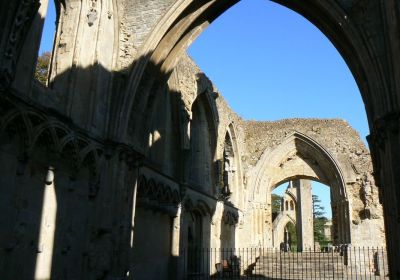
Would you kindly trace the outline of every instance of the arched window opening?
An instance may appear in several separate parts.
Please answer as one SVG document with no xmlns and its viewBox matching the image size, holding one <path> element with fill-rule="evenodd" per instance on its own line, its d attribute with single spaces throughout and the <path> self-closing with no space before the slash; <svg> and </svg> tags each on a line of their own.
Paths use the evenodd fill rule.
<svg viewBox="0 0 400 280">
<path fill-rule="evenodd" d="M 223 159 L 223 185 L 221 193 L 223 198 L 228 199 L 230 198 L 232 193 L 235 182 L 236 162 L 232 141 L 228 132 L 227 132 L 225 136 L 224 148 Z"/>
<path fill-rule="evenodd" d="M 192 106 L 192 110 L 193 118 L 191 124 L 191 137 L 190 141 L 191 145 L 190 150 L 190 172 L 188 176 L 190 184 L 194 187 L 204 192 L 211 194 L 213 193 L 214 174 L 213 163 L 213 158 L 215 147 L 215 135 L 212 123 L 212 115 L 205 94 L 201 94 L 195 101 Z"/>
</svg>

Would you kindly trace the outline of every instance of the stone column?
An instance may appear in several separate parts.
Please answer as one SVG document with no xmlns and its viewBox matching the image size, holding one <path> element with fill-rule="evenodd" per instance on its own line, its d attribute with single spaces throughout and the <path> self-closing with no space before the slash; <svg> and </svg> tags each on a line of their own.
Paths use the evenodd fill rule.
<svg viewBox="0 0 400 280">
<path fill-rule="evenodd" d="M 134 221 L 135 221 L 136 204 L 136 200 L 138 185 L 138 181 L 140 173 L 140 169 L 143 165 L 143 159 L 142 155 L 141 155 L 134 152 L 130 153 L 122 153 L 122 160 L 125 161 L 128 168 L 127 172 L 131 173 L 132 177 L 127 180 L 130 185 L 127 186 L 128 190 L 129 202 L 128 208 L 131 214 L 130 216 L 129 241 L 129 251 L 127 259 L 125 260 L 127 269 L 128 267 L 127 279 L 134 279 L 133 270 L 134 272 L 132 265 L 134 264 L 133 259 L 133 250 L 136 250 L 133 246 L 135 227 Z"/>
<path fill-rule="evenodd" d="M 352 242 L 351 237 L 350 231 L 351 231 L 350 227 L 349 214 L 350 213 L 349 208 L 349 201 L 347 200 L 343 202 L 344 206 L 344 222 L 345 238 L 345 242 L 346 244 L 350 244 Z"/>
<path fill-rule="evenodd" d="M 400 129 L 399 125 L 400 121 L 400 112 L 394 112 L 376 120 L 371 130 L 372 132 L 368 139 L 370 146 L 374 167 L 376 184 L 379 188 L 380 199 L 384 209 L 384 213 L 386 236 L 388 256 L 390 279 L 400 279 L 400 267 L 398 263 L 400 256 L 400 190 L 399 186 L 400 178 Z"/>
<path fill-rule="evenodd" d="M 180 204 L 177 209 L 176 214 L 172 219 L 171 240 L 171 252 L 170 265 L 170 269 L 169 273 L 170 279 L 182 279 L 183 275 L 183 272 L 179 269 L 181 266 L 179 261 L 181 256 L 180 255 L 181 251 L 180 244 L 181 222 L 181 216 L 182 208 Z"/>
<path fill-rule="evenodd" d="M 298 180 L 293 182 L 295 187 L 296 187 L 297 197 L 296 222 L 298 245 L 299 250 L 302 251 L 307 249 L 314 248 L 313 218 L 312 203 L 311 181 L 307 180 Z"/>
<path fill-rule="evenodd" d="M 116 52 L 118 52 L 118 10 L 114 8 L 113 0 L 87 0 L 85 1 L 66 1 L 66 5 L 61 5 L 59 22 L 56 36 L 49 76 L 49 87 L 58 92 L 62 101 L 55 104 L 57 110 L 69 117 L 79 126 L 97 133 L 101 134 L 106 132 L 109 106 L 109 97 L 112 93 L 112 78 L 116 60 Z"/>
<path fill-rule="evenodd" d="M 338 218 L 337 224 L 338 226 L 338 241 L 340 243 L 336 245 L 343 244 L 343 214 L 342 203 L 341 201 L 337 201 L 336 206 L 337 204 Z"/>
<path fill-rule="evenodd" d="M 56 227 L 57 203 L 55 188 L 54 177 L 54 167 L 49 167 L 46 174 L 44 189 L 44 193 L 42 211 L 42 216 L 40 228 L 36 265 L 35 274 L 34 279 L 50 279 L 52 271 L 52 264 L 54 249 L 54 243 Z"/>
</svg>

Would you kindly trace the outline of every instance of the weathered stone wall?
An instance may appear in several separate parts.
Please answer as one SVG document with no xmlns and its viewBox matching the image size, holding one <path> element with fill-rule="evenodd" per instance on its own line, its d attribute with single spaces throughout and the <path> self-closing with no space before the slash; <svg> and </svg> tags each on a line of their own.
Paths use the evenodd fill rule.
<svg viewBox="0 0 400 280">
<path fill-rule="evenodd" d="M 219 174 L 214 187 L 221 187 L 222 181 L 221 173 L 223 168 L 223 154 L 226 134 L 231 126 L 235 137 L 234 141 L 237 148 L 238 169 L 237 174 L 238 187 L 237 192 L 241 193 L 242 180 L 241 169 L 240 150 L 242 146 L 238 144 L 243 138 L 243 131 L 240 125 L 242 121 L 240 117 L 235 113 L 232 110 L 214 85 L 188 56 L 184 55 L 181 59 L 172 75 L 172 80 L 170 84 L 171 89 L 180 93 L 181 102 L 180 110 L 183 116 L 188 116 L 188 119 L 183 119 L 180 124 L 183 128 L 188 125 L 188 121 L 193 117 L 192 106 L 196 99 L 201 95 L 205 95 L 210 109 L 211 124 L 215 132 L 214 150 L 213 160 L 215 163 L 214 167 Z M 241 196 L 237 196 L 234 204 L 238 203 Z"/>
<path fill-rule="evenodd" d="M 0 158 L 3 165 L 0 187 L 3 193 L 1 197 L 0 228 L 0 259 L 4 267 L 0 271 L 0 279 L 43 279 L 60 278 L 97 279 L 103 275 L 114 277 L 122 277 L 129 268 L 129 257 L 131 250 L 129 240 L 132 224 L 132 193 L 137 171 L 133 165 L 136 160 L 126 147 L 111 147 L 87 137 L 73 126 L 22 102 L 1 98 L 0 102 L 1 118 L 0 140 L 1 140 Z"/>
<path fill-rule="evenodd" d="M 174 2 L 174 0 L 132 0 L 134 1 L 125 0 L 121 6 L 120 15 L 120 41 L 119 60 L 118 64 L 120 69 L 125 69 L 130 67 L 135 61 L 138 50 L 143 44 L 151 31 L 159 21 L 161 17 L 165 14 L 167 10 Z"/>
<path fill-rule="evenodd" d="M 344 178 L 345 190 L 347 194 L 347 199 L 351 205 L 350 209 L 352 240 L 355 244 L 363 244 L 367 245 L 361 236 L 369 235 L 371 232 L 368 227 L 375 227 L 374 235 L 380 237 L 374 239 L 377 243 L 377 245 L 384 244 L 384 231 L 382 206 L 379 201 L 378 190 L 372 179 L 372 164 L 369 152 L 355 131 L 343 120 L 294 119 L 293 119 L 272 122 L 254 122 L 256 121 L 245 122 L 244 128 L 246 137 L 242 156 L 245 175 L 245 182 L 250 182 L 253 184 L 259 168 L 257 167 L 260 163 L 264 154 L 279 147 L 292 133 L 297 132 L 304 134 L 316 141 L 328 151 L 339 165 Z M 282 155 L 282 160 L 281 165 L 288 164 L 296 159 L 296 154 Z M 367 195 L 362 194 L 368 181 L 373 181 Z M 364 217 L 366 204 L 372 213 L 369 218 Z M 283 172 L 281 176 L 285 177 L 285 169 L 279 168 L 273 172 Z M 288 150 L 282 153 L 289 153 L 292 151 Z M 298 170 L 300 176 L 302 171 Z"/>
<path fill-rule="evenodd" d="M 132 261 L 135 265 L 133 271 L 134 275 L 141 275 L 140 279 L 169 279 L 169 270 L 171 254 L 171 242 L 172 238 L 171 233 L 171 224 L 170 217 L 162 213 L 146 210 L 142 208 L 138 208 L 136 214 L 135 222 L 138 226 L 135 232 L 133 247 L 135 248 Z"/>
<path fill-rule="evenodd" d="M 371 171 L 367 151 L 355 132 L 342 120 L 286 120 L 278 122 L 245 122 L 231 110 L 219 92 L 189 58 L 184 56 L 175 73 L 175 81 L 171 81 L 169 90 L 158 102 L 148 132 L 157 127 L 163 136 L 154 141 L 160 147 L 148 153 L 150 161 L 145 161 L 153 171 L 144 174 L 170 188 L 171 193 L 179 193 L 177 199 L 169 198 L 176 207 L 182 201 L 182 212 L 164 207 L 170 191 L 160 192 L 158 183 L 149 188 L 155 192 L 149 197 L 151 203 L 139 203 L 135 227 L 140 228 L 136 241 L 145 246 L 139 250 L 146 251 L 147 232 L 159 233 L 142 217 L 154 215 L 164 230 L 170 228 L 173 219 L 174 231 L 169 233 L 171 241 L 157 253 L 157 266 L 166 273 L 174 273 L 168 267 L 175 262 L 176 269 L 182 265 L 178 260 L 170 257 L 169 253 L 179 254 L 180 250 L 188 246 L 187 237 L 192 213 L 200 213 L 203 228 L 202 243 L 203 247 L 238 247 L 262 244 L 268 246 L 264 239 L 271 231 L 269 198 L 251 200 L 254 189 L 252 170 L 256 169 L 265 156 L 265 151 L 280 147 L 286 137 L 294 131 L 302 132 L 327 147 L 340 165 L 346 178 L 346 188 L 351 206 L 351 231 L 354 244 L 359 245 L 367 237 L 383 244 L 382 216 L 376 190 L 372 180 L 370 189 L 364 189 L 367 181 L 362 175 Z M 74 266 L 80 262 L 88 262 L 77 277 L 84 275 L 121 275 L 127 269 L 132 269 L 127 259 L 137 259 L 129 244 L 129 228 L 132 200 L 132 181 L 137 172 L 124 165 L 131 160 L 117 151 L 126 147 L 108 149 L 104 143 L 80 136 L 81 131 L 69 123 L 63 123 L 27 105 L 15 107 L 5 102 L 2 106 L 4 118 L 2 122 L 4 147 L 2 157 L 9 169 L 2 177 L 4 193 L 2 205 L 8 209 L 2 212 L 2 220 L 6 221 L 10 215 L 21 221 L 16 227 L 2 227 L 2 241 L 9 247 L 1 256 L 6 260 L 6 277 L 13 277 L 11 266 L 20 265 L 20 255 L 25 254 L 34 262 L 38 261 L 41 268 L 35 272 L 39 275 L 59 275 L 64 268 Z M 216 176 L 215 193 L 204 193 L 195 186 L 184 185 L 178 171 L 187 164 L 172 162 L 172 158 L 180 158 L 191 148 L 184 145 L 186 122 L 174 113 L 173 99 L 178 97 L 179 111 L 185 110 L 190 116 L 193 104 L 199 96 L 205 97 L 215 132 L 213 166 Z M 237 185 L 229 199 L 218 197 L 221 188 L 225 139 L 228 129 L 234 143 L 237 162 Z M 55 184 L 48 186 L 43 184 L 50 166 L 54 167 Z M 25 253 L 31 248 L 27 245 L 31 239 L 36 240 L 39 248 L 37 253 Z M 150 266 L 146 256 L 137 264 L 143 269 Z M 56 222 L 47 222 L 45 231 L 41 224 L 42 215 Z M 103 258 L 102 254 L 113 256 L 120 261 L 117 266 L 108 258 Z M 258 191 L 267 194 L 270 189 L 265 186 Z M 50 272 L 49 267 L 50 261 L 58 268 Z M 12 192 L 14 183 L 19 186 L 20 191 Z M 27 266 L 26 275 L 30 275 L 34 269 Z M 174 130 L 181 136 L 170 136 Z M 172 91 L 181 95 L 168 96 Z M 35 188 L 27 198 L 30 188 Z M 7 207 L 18 201 L 15 207 Z M 83 165 L 79 168 L 74 166 L 78 163 Z M 157 210 L 157 214 L 152 214 L 153 208 Z M 32 221 L 32 225 L 27 223 L 26 219 Z M 67 205 L 75 205 L 71 210 Z M 117 253 L 111 248 L 119 248 Z M 55 244 L 50 242 L 54 236 Z"/>
<path fill-rule="evenodd" d="M 359 135 L 345 120 L 335 119 L 284 119 L 286 120 L 268 122 L 248 121 L 245 122 L 245 149 L 243 153 L 243 160 L 245 164 L 245 169 L 256 165 L 262 154 L 266 149 L 275 147 L 281 143 L 286 136 L 293 132 L 300 132 L 311 137 L 326 148 L 344 164 L 355 172 L 360 174 L 366 171 L 372 171 L 372 165 L 369 152 L 361 140 Z"/>
<path fill-rule="evenodd" d="M 276 184 L 267 181 L 270 171 L 280 170 L 280 163 L 292 171 L 278 174 L 283 179 L 293 176 L 298 167 L 306 166 L 302 175 L 323 180 L 327 177 L 305 159 L 305 145 L 296 150 L 305 136 L 321 145 L 340 167 L 345 183 L 343 190 L 336 184 L 333 189 L 339 195 L 345 189 L 346 199 L 334 203 L 334 218 L 349 210 L 351 239 L 356 245 L 369 244 L 368 239 L 383 245 L 384 236 L 381 207 L 379 203 L 368 152 L 346 123 L 338 120 L 289 120 L 259 123 L 242 121 L 229 107 L 212 84 L 190 60 L 183 60 L 178 66 L 173 84 L 178 93 L 185 92 L 178 99 L 184 103 L 167 108 L 174 100 L 152 104 L 158 94 L 165 91 L 166 82 L 182 51 L 207 24 L 236 1 L 166 1 L 72 0 L 60 1 L 60 16 L 50 77 L 50 88 L 30 87 L 42 18 L 37 14 L 41 1 L 35 0 L 2 1 L 0 8 L 0 53 L 1 167 L 0 260 L 4 268 L 0 272 L 1 279 L 45 279 L 62 277 L 84 279 L 113 278 L 135 277 L 133 267 L 132 229 L 134 218 L 138 153 L 133 148 L 142 148 L 143 141 L 135 141 L 142 136 L 147 140 L 152 127 L 157 129 L 162 120 L 166 142 L 146 156 L 145 163 L 154 168 L 162 180 L 175 182 L 174 187 L 152 186 L 152 192 L 145 188 L 145 202 L 163 213 L 159 219 L 165 231 L 170 217 L 173 225 L 171 251 L 176 255 L 176 241 L 184 236 L 188 219 L 183 216 L 200 211 L 205 234 L 202 238 L 213 246 L 245 246 L 257 244 L 269 229 L 270 203 L 266 195 Z M 392 278 L 400 278 L 400 272 L 396 262 L 399 258 L 398 187 L 399 175 L 395 166 L 399 160 L 398 112 L 400 40 L 398 35 L 399 3 L 393 0 L 380 3 L 369 1 L 278 1 L 306 16 L 329 36 L 344 56 L 359 83 L 371 126 L 370 144 L 374 153 L 375 174 L 379 180 L 385 202 Z M 190 147 L 185 142 L 190 122 L 178 114 L 183 109 L 190 120 L 191 106 L 199 94 L 206 95 L 215 129 L 214 154 L 215 193 L 210 195 L 186 185 L 184 155 Z M 221 186 L 224 163 L 224 141 L 228 129 L 235 146 L 236 180 L 231 197 L 217 197 Z M 168 251 L 163 247 L 156 261 L 165 272 Z M 263 165 L 270 155 L 275 167 L 263 173 Z M 288 142 L 284 142 L 294 131 L 299 132 Z M 178 135 L 181 141 L 175 140 L 171 133 Z M 147 115 L 155 122 L 147 124 Z M 137 227 L 147 222 L 139 219 Z"/>
<path fill-rule="evenodd" d="M 367 195 L 362 195 L 365 186 L 372 177 L 372 165 L 369 152 L 361 140 L 358 134 L 346 121 L 337 119 L 292 119 L 270 122 L 244 121 L 232 111 L 216 88 L 194 63 L 188 57 L 183 56 L 175 71 L 177 84 L 171 86 L 181 94 L 183 102 L 183 108 L 190 116 L 192 104 L 199 94 L 207 94 L 211 99 L 214 122 L 218 132 L 216 144 L 215 162 L 223 162 L 224 137 L 229 124 L 234 124 L 236 135 L 235 141 L 237 145 L 240 161 L 238 174 L 240 174 L 239 187 L 236 191 L 239 195 L 232 194 L 232 202 L 244 212 L 248 226 L 241 225 L 247 232 L 248 238 L 244 237 L 244 244 L 255 244 L 259 242 L 254 239 L 258 234 L 259 223 L 258 218 L 262 220 L 262 232 L 268 232 L 272 230 L 270 207 L 270 193 L 276 185 L 268 186 L 268 184 L 258 190 L 257 181 L 260 172 L 265 172 L 259 168 L 263 161 L 268 160 L 268 153 L 278 148 L 294 133 L 299 133 L 308 137 L 322 146 L 338 165 L 343 178 L 343 184 L 345 200 L 350 204 L 349 210 L 340 210 L 340 215 L 344 215 L 342 211 L 349 212 L 351 224 L 342 227 L 350 227 L 352 243 L 360 245 L 366 244 L 362 236 L 370 233 L 369 227 L 375 228 L 374 234 L 380 237 L 374 239 L 377 245 L 384 245 L 384 232 L 382 214 L 382 208 L 378 198 L 378 190 L 373 181 Z M 296 157 L 296 153 L 287 149 L 279 152 L 277 156 L 282 166 Z M 311 176 L 303 172 L 304 166 L 309 166 L 310 162 L 304 162 L 299 165 L 300 170 L 294 170 L 296 176 Z M 314 179 L 321 180 L 325 183 L 329 183 L 327 178 L 320 178 L 313 172 Z M 339 202 L 333 201 L 333 206 L 342 209 L 342 204 L 335 206 Z M 366 217 L 364 212 L 367 206 L 370 216 Z M 285 173 L 284 168 L 281 177 L 287 180 Z M 316 162 L 322 159 L 315 158 Z M 280 171 L 279 167 L 274 172 Z M 315 168 L 311 166 L 311 172 Z M 257 218 L 253 217 L 253 211 Z M 335 201 L 337 196 L 333 196 Z"/>
</svg>

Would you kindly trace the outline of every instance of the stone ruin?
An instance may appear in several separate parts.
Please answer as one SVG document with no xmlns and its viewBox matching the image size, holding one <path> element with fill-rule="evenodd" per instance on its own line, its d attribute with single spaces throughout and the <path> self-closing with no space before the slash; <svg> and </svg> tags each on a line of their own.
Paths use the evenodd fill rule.
<svg viewBox="0 0 400 280">
<path fill-rule="evenodd" d="M 333 119 L 288 119 L 271 122 L 245 121 L 231 110 L 220 92 L 185 53 L 185 49 L 207 25 L 237 1 L 114 0 L 56 1 L 57 27 L 46 87 L 33 78 L 43 23 L 47 8 L 48 0 L 2 1 L 0 12 L 0 148 L 1 175 L 0 180 L 0 279 L 181 279 L 180 269 L 191 264 L 182 262 L 181 253 L 183 249 L 274 246 L 271 206 L 271 192 L 277 186 L 288 181 L 315 180 L 330 186 L 333 217 L 332 234 L 334 243 L 358 246 L 388 246 L 391 277 L 400 278 L 400 268 L 395 263 L 400 258 L 398 196 L 396 164 L 400 161 L 398 134 L 398 95 L 399 51 L 397 1 L 290 1 L 277 1 L 307 17 L 334 42 L 354 73 L 364 100 L 371 130 L 369 141 L 372 154 L 345 120 Z"/>
</svg>

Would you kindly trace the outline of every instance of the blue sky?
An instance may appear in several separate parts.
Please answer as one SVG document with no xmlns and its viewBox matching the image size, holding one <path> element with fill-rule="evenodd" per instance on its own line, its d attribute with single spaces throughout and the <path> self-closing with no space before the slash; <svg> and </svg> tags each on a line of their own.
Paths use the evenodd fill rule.
<svg viewBox="0 0 400 280">
<path fill-rule="evenodd" d="M 276 120 L 295 117 L 338 118 L 347 120 L 359 133 L 364 142 L 369 131 L 364 107 L 358 88 L 352 75 L 343 59 L 329 40 L 313 25 L 301 16 L 286 8 L 267 0 L 242 0 L 212 23 L 191 46 L 188 51 L 190 55 L 217 87 L 234 110 L 245 119 L 260 120 Z M 50 0 L 49 12 L 45 22 L 45 28 L 40 53 L 52 49 L 55 21 L 54 2 Z M 313 192 L 319 195 L 326 210 L 330 209 L 329 189 L 323 185 L 314 183 Z"/>
<path fill-rule="evenodd" d="M 352 75 L 343 59 L 329 40 L 310 22 L 298 14 L 284 7 L 267 0 L 242 0 L 212 23 L 189 48 L 189 54 L 218 88 L 231 106 L 238 114 L 247 119 L 262 120 L 276 120 L 295 117 L 338 118 L 345 119 L 357 130 L 364 141 L 369 132 L 364 106 L 358 88 Z"/>
<path fill-rule="evenodd" d="M 41 46 L 40 44 L 39 54 L 41 54 L 44 52 L 48 51 L 52 51 L 54 35 L 55 35 L 55 28 L 56 16 L 55 9 L 54 0 L 49 0 L 47 15 L 46 16 L 42 35 Z"/>
</svg>

